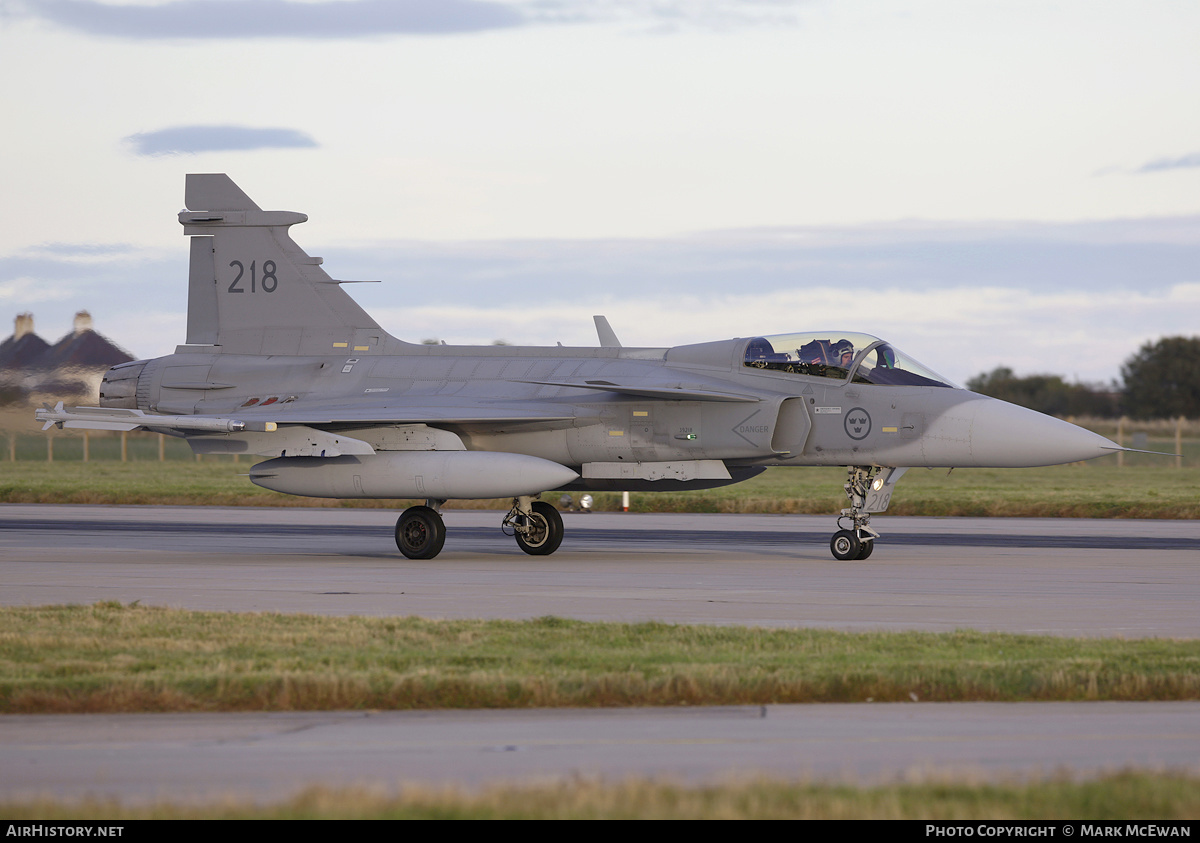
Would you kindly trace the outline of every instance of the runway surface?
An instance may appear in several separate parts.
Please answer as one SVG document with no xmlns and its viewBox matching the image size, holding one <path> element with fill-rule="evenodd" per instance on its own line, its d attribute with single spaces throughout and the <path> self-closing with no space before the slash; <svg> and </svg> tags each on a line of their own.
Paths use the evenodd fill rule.
<svg viewBox="0 0 1200 843">
<path fill-rule="evenodd" d="M 367 785 L 393 790 L 407 783 L 475 787 L 498 781 L 527 783 L 576 778 L 614 781 L 630 777 L 659 777 L 689 783 L 712 782 L 762 774 L 788 779 L 840 780 L 864 784 L 930 775 L 962 782 L 1054 775 L 1063 770 L 1082 778 L 1128 766 L 1196 771 L 1200 750 L 1200 703 L 864 704 L 643 709 L 567 710 L 28 716 L 0 717 L 0 800 L 52 793 L 62 798 L 117 796 L 128 802 L 167 798 L 177 801 L 200 801 L 227 796 L 266 801 L 290 795 L 306 785 Z"/>
<path fill-rule="evenodd" d="M 552 557 L 528 557 L 499 528 L 502 513 L 448 510 L 446 548 L 436 560 L 414 561 L 400 557 L 393 540 L 395 512 L 358 509 L 261 509 L 0 505 L 0 601 L 9 606 L 111 600 L 198 609 L 451 617 L 520 618 L 555 615 L 581 619 L 820 627 L 851 630 L 971 628 L 1060 635 L 1200 637 L 1200 523 L 1173 521 L 875 518 L 883 537 L 870 560 L 839 563 L 827 549 L 834 519 L 821 516 L 566 514 L 564 545 Z"/>
<path fill-rule="evenodd" d="M 876 518 L 884 537 L 871 559 L 838 563 L 827 550 L 833 518 L 801 516 L 567 514 L 564 546 L 551 557 L 529 557 L 499 531 L 501 512 L 447 511 L 448 539 L 439 558 L 415 563 L 398 555 L 391 536 L 396 512 L 344 509 L 245 509 L 2 505 L 0 514 L 0 603 L 28 605 L 107 600 L 210 610 L 510 618 L 556 615 L 583 619 L 822 627 L 851 630 L 971 628 L 1072 636 L 1200 637 L 1200 526 L 1197 522 Z M 200 799 L 230 792 L 257 799 L 277 798 L 309 783 L 396 785 L 404 781 L 462 784 L 584 776 L 666 776 L 692 782 L 752 773 L 871 781 L 921 773 L 989 778 L 1053 773 L 1060 766 L 1085 777 L 1127 766 L 1196 770 L 1200 751 L 1200 703 L 923 704 L 915 703 L 696 709 L 157 715 L 0 716 L 0 799 L 45 792 L 62 797 L 109 795 L 132 801 L 151 798 Z"/>
</svg>

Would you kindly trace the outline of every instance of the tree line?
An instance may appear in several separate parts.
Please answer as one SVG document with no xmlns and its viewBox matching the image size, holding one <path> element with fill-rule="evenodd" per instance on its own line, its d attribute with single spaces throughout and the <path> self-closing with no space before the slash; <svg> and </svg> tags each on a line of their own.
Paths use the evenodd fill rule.
<svg viewBox="0 0 1200 843">
<path fill-rule="evenodd" d="M 1018 377 L 1010 368 L 1000 367 L 972 378 L 966 384 L 970 390 L 1055 416 L 1127 417 L 1138 419 L 1151 419 L 1183 417 L 1192 418 L 1200 417 L 1200 338 L 1179 336 L 1146 343 L 1121 366 L 1122 383 L 1103 386 L 1067 383 L 1061 376 L 1046 374 Z"/>
</svg>

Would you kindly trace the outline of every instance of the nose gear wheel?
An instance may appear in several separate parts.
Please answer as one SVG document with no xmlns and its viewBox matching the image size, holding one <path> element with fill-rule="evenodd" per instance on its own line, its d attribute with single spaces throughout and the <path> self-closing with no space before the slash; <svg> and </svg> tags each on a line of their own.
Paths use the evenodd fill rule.
<svg viewBox="0 0 1200 843">
<path fill-rule="evenodd" d="M 870 556 L 879 533 L 870 526 L 870 513 L 864 511 L 866 504 L 866 496 L 872 482 L 881 469 L 875 466 L 850 466 L 848 470 L 848 478 L 844 487 L 850 506 L 842 510 L 838 519 L 839 530 L 831 537 L 830 548 L 834 557 L 842 561 L 864 560 Z"/>
</svg>

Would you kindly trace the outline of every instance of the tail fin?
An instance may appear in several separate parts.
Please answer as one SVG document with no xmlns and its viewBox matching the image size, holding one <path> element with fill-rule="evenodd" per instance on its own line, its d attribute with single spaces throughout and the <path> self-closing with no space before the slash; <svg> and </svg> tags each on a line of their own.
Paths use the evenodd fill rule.
<svg viewBox="0 0 1200 843">
<path fill-rule="evenodd" d="M 191 240 L 187 343 L 213 345 L 221 352 L 257 354 L 316 354 L 376 350 L 390 337 L 320 266 L 321 259 L 308 256 L 289 236 L 288 227 L 308 220 L 305 214 L 282 211 L 263 211 L 226 174 L 190 174 L 186 176 L 185 209 L 178 216 Z"/>
</svg>

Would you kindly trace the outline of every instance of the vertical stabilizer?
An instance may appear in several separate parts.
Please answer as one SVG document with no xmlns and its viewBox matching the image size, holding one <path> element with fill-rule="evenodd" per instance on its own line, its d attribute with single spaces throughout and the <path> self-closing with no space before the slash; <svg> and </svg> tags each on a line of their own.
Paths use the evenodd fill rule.
<svg viewBox="0 0 1200 843">
<path fill-rule="evenodd" d="M 226 174 L 188 174 L 185 183 L 185 208 L 192 210 L 204 210 L 213 211 L 262 210 Z"/>
<path fill-rule="evenodd" d="M 210 344 L 222 352 L 256 354 L 314 354 L 376 350 L 388 338 L 373 319 L 321 268 L 321 259 L 309 256 L 288 235 L 289 226 L 308 220 L 305 214 L 283 211 L 263 211 L 226 174 L 189 174 L 186 178 L 185 200 L 187 208 L 178 216 L 191 240 L 188 328 L 188 344 Z"/>
<path fill-rule="evenodd" d="M 594 315 L 593 319 L 597 330 L 599 340 L 602 347 L 621 347 L 622 345 L 609 323 L 606 317 L 602 315 Z"/>
</svg>

